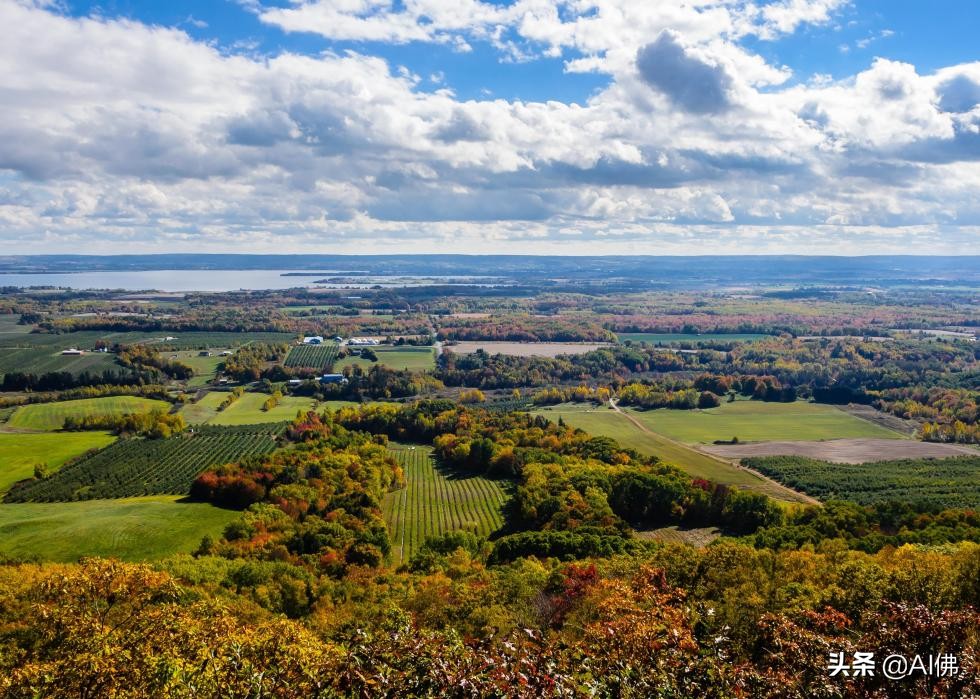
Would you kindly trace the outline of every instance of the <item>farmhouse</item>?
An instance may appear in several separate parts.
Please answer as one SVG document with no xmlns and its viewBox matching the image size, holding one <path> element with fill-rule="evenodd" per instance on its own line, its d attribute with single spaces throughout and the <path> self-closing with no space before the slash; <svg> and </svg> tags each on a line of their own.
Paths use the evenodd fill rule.
<svg viewBox="0 0 980 699">
<path fill-rule="evenodd" d="M 309 336 L 303 338 L 303 344 L 314 345 L 318 345 L 323 343 L 324 339 L 322 336 Z"/>
<path fill-rule="evenodd" d="M 325 374 L 321 376 L 320 381 L 321 384 L 344 384 L 348 383 L 348 379 L 342 374 Z"/>
</svg>

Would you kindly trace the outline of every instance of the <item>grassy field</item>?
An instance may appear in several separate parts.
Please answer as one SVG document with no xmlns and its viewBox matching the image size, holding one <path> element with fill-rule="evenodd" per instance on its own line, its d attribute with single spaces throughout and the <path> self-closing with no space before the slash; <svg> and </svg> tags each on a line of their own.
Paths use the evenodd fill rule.
<svg viewBox="0 0 980 699">
<path fill-rule="evenodd" d="M 26 324 L 23 325 L 19 324 L 20 314 L 0 314 L 0 337 L 24 334 L 29 333 L 33 326 Z"/>
<path fill-rule="evenodd" d="M 482 349 L 489 354 L 500 354 L 524 357 L 556 357 L 566 355 L 582 354 L 606 347 L 610 347 L 612 343 L 600 342 L 523 342 L 501 341 L 459 341 L 445 348 L 456 354 L 470 354 Z"/>
<path fill-rule="evenodd" d="M 0 504 L 0 553 L 17 557 L 38 557 L 45 560 L 68 562 L 84 556 L 116 557 L 125 560 L 151 560 L 193 551 L 205 535 L 218 536 L 226 525 L 238 517 L 240 513 L 214 507 L 205 503 L 185 503 L 173 495 L 141 498 L 48 504 Z"/>
<path fill-rule="evenodd" d="M 396 370 L 422 370 L 433 369 L 435 365 L 434 347 L 413 347 L 409 346 L 393 347 L 381 347 L 370 347 L 378 357 L 377 363 Z M 348 365 L 359 366 L 366 370 L 371 368 L 375 363 L 355 356 L 338 359 L 335 363 L 335 371 L 340 371 L 343 367 Z"/>
<path fill-rule="evenodd" d="M 501 508 L 507 497 L 498 482 L 481 477 L 453 474 L 438 468 L 431 456 L 431 448 L 419 446 L 415 448 L 393 445 L 391 452 L 404 467 L 407 487 L 388 495 L 383 504 L 384 515 L 392 541 L 392 562 L 406 562 L 427 537 L 455 530 L 466 530 L 485 537 L 503 525 Z"/>
<path fill-rule="evenodd" d="M 262 411 L 262 405 L 270 396 L 264 393 L 246 393 L 223 411 L 218 411 L 219 406 L 229 394 L 225 392 L 216 391 L 206 394 L 199 402 L 185 405 L 181 411 L 188 424 L 243 425 L 282 422 L 293 419 L 298 410 L 309 410 L 314 404 L 314 399 L 308 398 L 285 396 L 278 406 L 268 411 Z"/>
<path fill-rule="evenodd" d="M 102 432 L 80 432 L 76 433 L 0 433 L 0 494 L 4 493 L 17 481 L 33 477 L 35 464 L 42 463 L 54 471 L 71 459 L 81 455 L 90 450 L 104 448 L 115 441 L 115 436 Z"/>
<path fill-rule="evenodd" d="M 158 409 L 169 412 L 171 405 L 164 401 L 132 396 L 115 396 L 109 397 L 36 404 L 21 406 L 15 411 L 6 424 L 6 429 L 51 431 L 61 429 L 67 416 L 80 417 L 114 415 L 148 412 L 154 409 Z"/>
<path fill-rule="evenodd" d="M 168 358 L 176 355 L 178 361 L 194 369 L 194 375 L 188 382 L 188 388 L 197 388 L 205 386 L 214 379 L 218 367 L 226 358 L 218 356 L 216 349 L 210 358 L 199 356 L 199 350 L 182 350 L 163 354 Z"/>
<path fill-rule="evenodd" d="M 309 410 L 315 404 L 312 398 L 285 396 L 278 406 L 267 411 L 262 411 L 262 405 L 270 397 L 263 393 L 247 393 L 223 411 L 217 413 L 208 423 L 214 425 L 244 425 L 277 422 L 292 420 L 299 410 Z"/>
<path fill-rule="evenodd" d="M 694 477 L 703 478 L 719 483 L 764 493 L 777 499 L 787 500 L 791 497 L 783 490 L 747 470 L 738 468 L 729 462 L 700 452 L 679 443 L 642 430 L 635 425 L 624 415 L 604 407 L 594 408 L 577 404 L 565 404 L 533 411 L 557 422 L 560 416 L 567 425 L 579 428 L 593 435 L 611 437 L 625 447 L 634 449 L 642 454 L 658 456 L 664 461 L 680 468 Z"/>
<path fill-rule="evenodd" d="M 636 418 L 653 431 L 678 441 L 688 443 L 706 443 L 738 437 L 739 442 L 783 440 L 816 440 L 869 437 L 882 438 L 902 438 L 900 434 L 848 414 L 833 406 L 799 401 L 794 403 L 774 403 L 745 400 L 740 400 L 707 410 L 677 410 L 661 409 L 650 411 L 630 411 Z"/>
<path fill-rule="evenodd" d="M 761 340 L 771 336 L 763 334 L 739 333 L 709 333 L 701 334 L 679 333 L 616 333 L 617 336 L 622 343 L 628 340 L 635 342 L 645 342 L 651 344 L 672 344 L 692 342 L 748 342 Z"/>
</svg>

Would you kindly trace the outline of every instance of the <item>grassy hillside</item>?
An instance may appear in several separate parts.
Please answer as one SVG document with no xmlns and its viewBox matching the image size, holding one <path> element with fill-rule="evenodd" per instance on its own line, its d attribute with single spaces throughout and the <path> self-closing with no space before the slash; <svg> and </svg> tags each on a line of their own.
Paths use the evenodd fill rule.
<svg viewBox="0 0 980 699">
<path fill-rule="evenodd" d="M 310 398 L 285 396 L 278 406 L 267 411 L 262 411 L 262 405 L 270 397 L 266 393 L 247 393 L 221 412 L 216 409 L 228 394 L 219 392 L 207 394 L 201 402 L 208 412 L 199 414 L 208 424 L 219 425 L 243 425 L 281 422 L 293 419 L 298 410 L 308 410 L 313 406 L 314 400 Z"/>
<path fill-rule="evenodd" d="M 800 401 L 792 403 L 775 403 L 746 400 L 740 400 L 707 410 L 677 410 L 661 409 L 649 411 L 632 411 L 633 415 L 651 430 L 675 440 L 687 443 L 706 443 L 738 437 L 739 441 L 814 440 L 867 437 L 884 438 L 902 438 L 900 434 L 853 416 L 833 406 Z"/>
<path fill-rule="evenodd" d="M 435 356 L 433 347 L 416 347 L 406 346 L 396 347 L 383 346 L 370 348 L 378 357 L 377 363 L 396 370 L 422 370 L 433 369 L 435 365 Z M 334 370 L 339 371 L 345 366 L 351 365 L 360 366 L 366 370 L 376 363 L 355 356 L 351 356 L 335 361 Z"/>
<path fill-rule="evenodd" d="M 432 457 L 430 448 L 420 446 L 413 449 L 409 447 L 398 447 L 391 450 L 404 469 L 407 482 L 406 488 L 388 495 L 383 505 L 384 514 L 392 542 L 392 562 L 406 562 L 427 537 L 455 530 L 468 530 L 484 537 L 503 525 L 501 508 L 507 497 L 498 482 L 484 478 L 449 473 L 437 467 Z"/>
<path fill-rule="evenodd" d="M 185 503 L 175 496 L 157 496 L 119 500 L 99 500 L 71 503 L 35 504 L 0 504 L 0 554 L 18 557 L 35 557 L 55 561 L 73 561 L 84 556 L 110 556 L 128 560 L 149 560 L 163 558 L 173 554 L 193 551 L 205 535 L 218 536 L 226 525 L 238 517 L 240 513 L 201 503 Z"/>
<path fill-rule="evenodd" d="M 102 432 L 80 432 L 76 433 L 0 433 L 0 496 L 18 481 L 33 477 L 35 464 L 44 463 L 50 470 L 55 470 L 71 459 L 81 455 L 90 450 L 103 448 L 113 443 L 116 438 L 112 435 Z"/>
<path fill-rule="evenodd" d="M 623 414 L 604 408 L 594 408 L 577 404 L 564 404 L 533 411 L 557 422 L 560 416 L 566 424 L 583 430 L 597 436 L 607 436 L 616 440 L 622 445 L 648 455 L 654 455 L 696 477 L 703 478 L 719 483 L 761 492 L 778 499 L 787 499 L 788 493 L 750 472 L 736 467 L 727 461 L 702 453 L 684 445 L 640 429 Z"/>
<path fill-rule="evenodd" d="M 148 412 L 154 409 L 170 411 L 171 405 L 164 401 L 131 396 L 116 396 L 110 397 L 35 404 L 19 407 L 13 414 L 6 425 L 8 429 L 40 430 L 49 431 L 61 429 L 66 417 L 80 417 L 110 415 L 121 415 L 133 413 Z"/>
</svg>

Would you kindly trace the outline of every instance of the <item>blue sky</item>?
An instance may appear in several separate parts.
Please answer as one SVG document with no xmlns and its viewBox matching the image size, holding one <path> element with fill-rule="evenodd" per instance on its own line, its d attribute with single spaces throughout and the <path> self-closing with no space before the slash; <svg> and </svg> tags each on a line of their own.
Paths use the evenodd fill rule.
<svg viewBox="0 0 980 699">
<path fill-rule="evenodd" d="M 245 50 L 244 44 L 263 54 L 272 55 L 285 51 L 315 55 L 326 50 L 352 50 L 382 56 L 395 65 L 403 65 L 421 76 L 439 75 L 462 99 L 480 99 L 490 95 L 506 99 L 583 101 L 610 82 L 606 75 L 566 73 L 563 58 L 545 58 L 517 63 L 500 60 L 500 53 L 485 44 L 476 44 L 472 53 L 459 53 L 450 48 L 414 42 L 394 45 L 382 42 L 338 41 L 312 33 L 287 32 L 261 21 L 258 15 L 235 0 L 170 0 L 163 2 L 148 0 L 68 1 L 65 8 L 76 17 L 94 14 L 180 28 L 199 40 L 216 42 L 230 52 Z M 790 66 L 801 80 L 820 73 L 843 79 L 867 68 L 876 55 L 909 62 L 926 71 L 978 59 L 977 33 L 980 28 L 980 5 L 966 0 L 860 0 L 844 6 L 830 22 L 804 26 L 799 31 L 775 40 L 749 40 L 744 43 L 773 63 Z M 271 0 L 261 3 L 265 7 L 291 7 L 289 0 Z"/>
<path fill-rule="evenodd" d="M 964 0 L 774 0 L 752 3 L 741 0 L 512 0 L 278 0 L 148 1 L 0 0 L 0 20 L 11 35 L 0 47 L 0 238 L 15 252 L 45 252 L 130 250 L 383 251 L 686 253 L 697 252 L 979 252 L 980 66 L 975 39 L 980 5 Z"/>
</svg>

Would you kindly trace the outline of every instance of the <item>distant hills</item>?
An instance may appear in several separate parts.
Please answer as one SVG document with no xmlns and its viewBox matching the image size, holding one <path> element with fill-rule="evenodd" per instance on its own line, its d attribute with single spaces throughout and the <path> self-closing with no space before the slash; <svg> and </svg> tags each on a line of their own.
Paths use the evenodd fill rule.
<svg viewBox="0 0 980 699">
<path fill-rule="evenodd" d="M 873 256 L 851 257 L 819 256 L 572 256 L 472 255 L 322 255 L 161 254 L 97 256 L 71 255 L 1 256 L 0 273 L 58 273 L 107 271 L 194 270 L 279 270 L 349 276 L 367 275 L 484 276 L 507 279 L 525 284 L 545 281 L 584 281 L 613 286 L 629 281 L 629 285 L 651 288 L 679 288 L 709 285 L 808 285 L 874 288 L 901 286 L 980 285 L 980 256 Z"/>
</svg>

